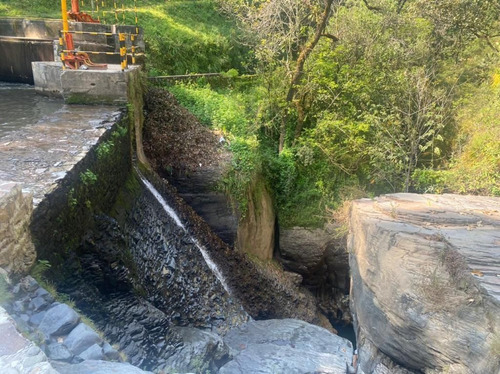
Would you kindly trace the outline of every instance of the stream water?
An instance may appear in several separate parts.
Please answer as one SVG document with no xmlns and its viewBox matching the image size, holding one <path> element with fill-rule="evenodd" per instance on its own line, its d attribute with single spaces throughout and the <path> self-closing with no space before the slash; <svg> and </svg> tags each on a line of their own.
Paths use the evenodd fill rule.
<svg viewBox="0 0 500 374">
<path fill-rule="evenodd" d="M 20 129 L 25 126 L 33 125 L 45 116 L 49 115 L 62 108 L 64 104 L 62 99 L 46 97 L 36 94 L 34 87 L 29 85 L 0 82 L 0 138 L 7 133 Z"/>
</svg>

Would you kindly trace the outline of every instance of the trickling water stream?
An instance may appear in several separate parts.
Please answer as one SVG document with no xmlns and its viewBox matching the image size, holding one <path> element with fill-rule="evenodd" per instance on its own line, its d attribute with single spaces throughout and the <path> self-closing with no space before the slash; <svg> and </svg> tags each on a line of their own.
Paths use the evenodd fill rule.
<svg viewBox="0 0 500 374">
<path fill-rule="evenodd" d="M 161 195 L 148 180 L 144 178 L 144 177 L 138 170 L 137 172 L 141 180 L 147 188 L 153 195 L 161 205 L 167 214 L 174 220 L 177 225 L 187 232 L 185 227 L 176 213 L 167 203 Z M 205 248 L 199 244 L 197 240 L 191 237 L 196 246 L 200 251 L 204 259 L 208 266 L 216 276 L 226 291 L 231 295 L 229 288 L 226 281 L 215 263 L 213 262 Z"/>
<path fill-rule="evenodd" d="M 201 245 L 191 236 L 179 217 L 162 196 L 146 178 L 136 171 L 138 179 L 141 183 L 127 209 L 126 218 L 119 222 L 112 218 L 102 215 L 95 217 L 94 229 L 89 230 L 76 252 L 77 256 L 68 260 L 65 265 L 68 275 L 58 288 L 75 300 L 76 306 L 92 319 L 112 343 L 117 343 L 129 358 L 130 362 L 148 370 L 168 368 L 171 363 L 170 359 L 183 349 L 184 343 L 181 331 L 173 326 L 188 326 L 219 333 L 248 320 L 248 316 L 237 301 L 229 296 L 224 279 Z"/>
</svg>

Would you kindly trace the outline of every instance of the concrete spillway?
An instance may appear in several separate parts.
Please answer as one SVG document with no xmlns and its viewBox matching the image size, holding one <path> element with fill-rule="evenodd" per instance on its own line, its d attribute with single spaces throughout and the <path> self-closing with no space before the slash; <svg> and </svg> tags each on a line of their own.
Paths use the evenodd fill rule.
<svg viewBox="0 0 500 374">
<path fill-rule="evenodd" d="M 96 143 L 101 135 L 115 123 L 120 113 L 118 107 L 108 106 L 96 106 L 66 105 L 60 100 L 49 99 L 34 95 L 34 89 L 29 86 L 13 85 L 9 86 L 4 85 L 0 92 L 0 101 L 5 110 L 0 113 L 0 166 L 0 180 L 14 182 L 20 184 L 25 192 L 33 194 L 35 205 L 57 185 L 57 181 L 65 176 L 66 172 L 72 169 L 74 165 L 84 157 L 89 149 Z"/>
</svg>

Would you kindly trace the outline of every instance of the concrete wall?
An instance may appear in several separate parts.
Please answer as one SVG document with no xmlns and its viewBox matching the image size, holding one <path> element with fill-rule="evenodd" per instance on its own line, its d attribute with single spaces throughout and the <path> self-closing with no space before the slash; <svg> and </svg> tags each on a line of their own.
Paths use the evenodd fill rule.
<svg viewBox="0 0 500 374">
<path fill-rule="evenodd" d="M 88 228 L 94 224 L 94 216 L 102 212 L 108 212 L 114 204 L 118 191 L 125 183 L 131 169 L 130 128 L 130 119 L 124 115 L 112 128 L 106 131 L 99 140 L 77 164 L 59 181 L 58 186 L 41 201 L 33 212 L 33 216 L 30 226 L 31 231 L 39 258 L 49 260 L 54 269 L 70 256 Z M 62 274 L 66 269 L 58 269 Z"/>
<path fill-rule="evenodd" d="M 141 84 L 131 77 L 139 74 L 140 68 L 137 66 L 132 66 L 122 72 L 120 65 L 108 65 L 107 70 L 75 70 L 67 69 L 63 70 L 61 63 L 51 62 L 32 62 L 35 87 L 36 91 L 44 95 L 63 97 L 66 103 L 74 104 L 122 105 L 128 103 L 128 89 L 129 83 L 132 79 L 135 84 Z"/>
<path fill-rule="evenodd" d="M 53 41 L 48 39 L 36 39 L 26 38 L 6 37 L 0 36 L 0 70 L 0 81 L 15 82 L 32 84 L 34 83 L 31 65 L 31 61 L 54 61 L 53 45 Z"/>
<path fill-rule="evenodd" d="M 58 37 L 59 30 L 63 27 L 60 20 L 34 20 L 19 18 L 0 18 L 0 35 L 4 36 L 21 37 L 36 39 L 54 39 Z"/>
</svg>

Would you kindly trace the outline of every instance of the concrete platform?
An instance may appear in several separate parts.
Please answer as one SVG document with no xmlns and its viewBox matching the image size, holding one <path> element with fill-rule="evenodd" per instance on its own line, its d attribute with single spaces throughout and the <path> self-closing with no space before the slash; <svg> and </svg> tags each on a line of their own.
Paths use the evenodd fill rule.
<svg viewBox="0 0 500 374">
<path fill-rule="evenodd" d="M 43 198 L 45 194 L 50 193 L 57 185 L 57 180 L 63 178 L 68 171 L 87 154 L 88 150 L 97 142 L 100 136 L 116 122 L 120 115 L 119 107 L 102 106 L 64 105 L 61 109 L 48 116 L 44 116 L 34 123 L 0 137 L 0 180 L 13 182 L 22 186 L 23 192 L 33 194 L 35 207 Z M 7 189 L 11 184 L 6 183 L 1 189 Z"/>
<path fill-rule="evenodd" d="M 127 103 L 127 88 L 130 77 L 133 73 L 141 68 L 138 66 L 131 66 L 122 72 L 120 65 L 108 65 L 107 70 L 79 70 L 63 69 L 61 62 L 32 62 L 32 66 L 36 91 L 42 94 L 64 98 L 65 102 L 71 104 L 91 104 L 114 105 L 122 105 Z"/>
</svg>

